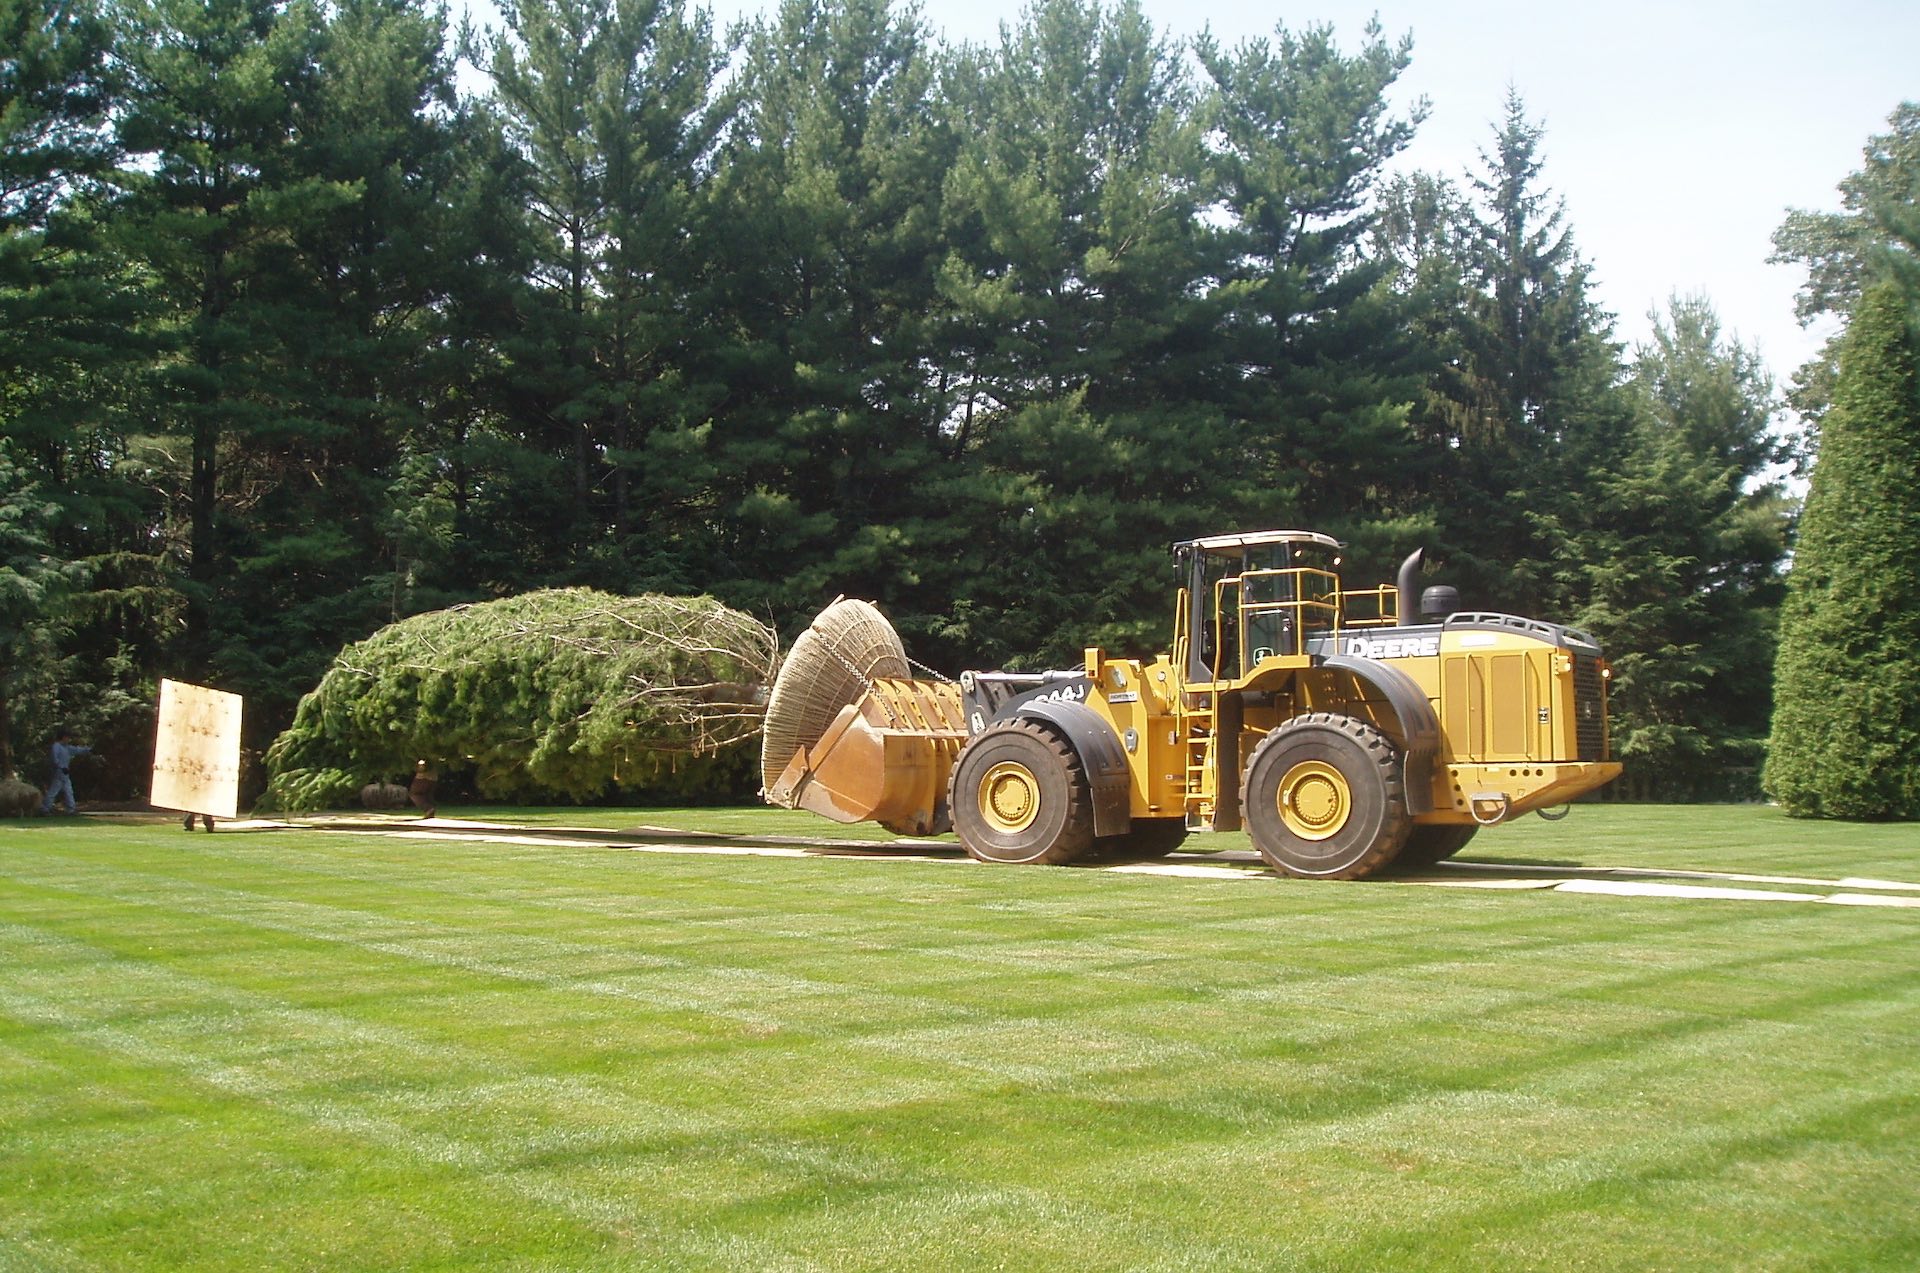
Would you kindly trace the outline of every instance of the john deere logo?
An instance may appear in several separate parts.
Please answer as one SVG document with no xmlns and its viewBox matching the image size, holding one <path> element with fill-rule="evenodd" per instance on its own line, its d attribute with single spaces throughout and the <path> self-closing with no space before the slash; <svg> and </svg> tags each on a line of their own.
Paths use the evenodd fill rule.
<svg viewBox="0 0 1920 1273">
<path fill-rule="evenodd" d="M 1374 638 L 1362 636 L 1350 636 L 1345 639 L 1345 654 L 1379 660 L 1418 657 L 1434 657 L 1439 654 L 1439 635 L 1418 636 Z"/>
</svg>

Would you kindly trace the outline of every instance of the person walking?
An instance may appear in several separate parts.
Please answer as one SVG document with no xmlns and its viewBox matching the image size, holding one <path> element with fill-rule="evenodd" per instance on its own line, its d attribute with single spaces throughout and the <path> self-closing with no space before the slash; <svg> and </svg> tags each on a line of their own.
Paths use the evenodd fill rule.
<svg viewBox="0 0 1920 1273">
<path fill-rule="evenodd" d="M 57 731 L 49 753 L 50 771 L 41 810 L 43 815 L 51 815 L 56 797 L 62 797 L 65 812 L 70 815 L 77 813 L 74 791 L 69 772 L 71 761 L 78 756 L 90 754 L 90 748 L 72 744 L 72 730 L 62 728 Z"/>
<path fill-rule="evenodd" d="M 438 815 L 435 800 L 438 776 L 437 769 L 426 760 L 418 760 L 409 788 L 409 798 L 414 805 L 421 810 L 423 819 L 432 819 Z"/>
</svg>

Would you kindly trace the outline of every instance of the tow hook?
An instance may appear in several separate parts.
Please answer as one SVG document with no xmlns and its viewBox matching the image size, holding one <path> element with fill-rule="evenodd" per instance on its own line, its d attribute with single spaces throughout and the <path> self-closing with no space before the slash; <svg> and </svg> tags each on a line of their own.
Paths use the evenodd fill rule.
<svg viewBox="0 0 1920 1273">
<path fill-rule="evenodd" d="M 1481 792 L 1471 795 L 1469 802 L 1469 811 L 1475 822 L 1482 826 L 1493 826 L 1507 819 L 1511 805 L 1511 799 L 1505 792 Z M 1491 816 L 1483 816 L 1482 806 L 1492 806 Z"/>
</svg>

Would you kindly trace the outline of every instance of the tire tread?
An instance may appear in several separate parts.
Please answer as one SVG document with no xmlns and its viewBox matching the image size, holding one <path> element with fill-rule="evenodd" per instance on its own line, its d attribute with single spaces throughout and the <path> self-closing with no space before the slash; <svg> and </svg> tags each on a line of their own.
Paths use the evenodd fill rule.
<svg viewBox="0 0 1920 1273">
<path fill-rule="evenodd" d="M 1384 733 L 1362 720 L 1341 713 L 1313 712 L 1288 720 L 1273 730 L 1255 747 L 1244 770 L 1242 783 L 1243 801 L 1249 809 L 1248 826 L 1253 831 L 1253 774 L 1268 749 L 1309 729 L 1323 729 L 1343 736 L 1362 750 L 1384 796 L 1385 808 L 1380 833 L 1356 858 L 1333 872 L 1317 873 L 1297 869 L 1254 837 L 1263 858 L 1278 871 L 1305 879 L 1362 879 L 1380 874 L 1392 866 L 1402 850 L 1411 822 L 1406 806 L 1404 777 L 1398 751 Z M 1359 775 L 1348 775 L 1350 788 Z"/>
<path fill-rule="evenodd" d="M 1094 843 L 1092 804 L 1081 760 L 1071 746 L 1044 722 L 1027 716 L 997 722 L 971 740 L 951 769 L 948 781 L 948 809 L 952 811 L 955 829 L 968 853 L 979 861 L 1008 865 L 1008 859 L 994 857 L 970 844 L 961 828 L 961 776 L 968 768 L 967 753 L 998 735 L 1017 732 L 1037 740 L 1058 770 L 1065 784 L 1068 807 L 1067 819 L 1052 844 L 1039 854 L 1016 864 L 1065 865 L 1083 857 Z"/>
</svg>

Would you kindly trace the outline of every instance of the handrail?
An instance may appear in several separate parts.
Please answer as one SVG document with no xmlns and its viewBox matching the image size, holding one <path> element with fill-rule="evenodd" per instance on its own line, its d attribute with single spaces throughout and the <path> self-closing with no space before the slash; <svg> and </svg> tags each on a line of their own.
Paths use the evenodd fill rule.
<svg viewBox="0 0 1920 1273">
<path fill-rule="evenodd" d="M 1176 609 L 1173 645 L 1170 656 L 1170 661 L 1178 676 L 1180 683 L 1184 684 L 1190 672 L 1190 640 L 1189 627 L 1191 611 L 1191 594 L 1187 587 L 1179 587 L 1176 596 Z"/>
<path fill-rule="evenodd" d="M 1304 653 L 1309 632 L 1322 629 L 1338 630 L 1342 624 L 1342 594 L 1338 575 L 1313 567 L 1292 567 L 1282 569 L 1247 572 L 1238 578 L 1242 588 L 1241 612 L 1250 626 L 1253 615 L 1282 614 L 1292 620 L 1284 626 L 1291 648 L 1274 652 L 1283 655 L 1299 655 Z M 1292 579 L 1291 599 L 1270 601 L 1246 601 L 1245 596 L 1246 584 L 1260 579 Z M 1310 586 L 1316 580 L 1322 585 L 1316 593 Z"/>
<path fill-rule="evenodd" d="M 1381 584 L 1369 589 L 1342 590 L 1340 595 L 1343 611 L 1343 621 L 1341 626 L 1354 628 L 1398 626 L 1401 621 L 1399 590 L 1394 584 Z M 1352 613 L 1352 603 L 1356 601 L 1371 602 L 1372 615 L 1366 617 L 1355 617 Z M 1389 615 L 1389 600 L 1392 604 Z"/>
<path fill-rule="evenodd" d="M 1229 587 L 1239 590 L 1241 586 L 1241 576 L 1229 575 L 1217 580 L 1215 587 L 1213 658 L 1209 671 L 1215 681 L 1222 679 L 1223 666 L 1226 661 L 1226 618 L 1229 613 L 1239 615 L 1241 607 L 1237 606 L 1230 613 L 1226 603 L 1226 592 Z M 1224 679 L 1235 680 L 1239 672 L 1237 667 L 1230 670 Z M 1240 597 L 1244 605 L 1244 592 Z"/>
<path fill-rule="evenodd" d="M 1345 604 L 1348 595 L 1373 598 L 1376 610 L 1384 609 L 1386 597 L 1398 595 L 1392 584 L 1351 593 L 1342 591 L 1338 574 L 1315 567 L 1289 567 L 1270 570 L 1253 570 L 1221 577 L 1213 582 L 1213 613 L 1210 620 L 1212 655 L 1207 664 L 1207 675 L 1214 680 L 1237 680 L 1245 666 L 1255 661 L 1253 649 L 1240 649 L 1250 638 L 1254 618 L 1278 614 L 1285 616 L 1279 633 L 1271 634 L 1283 648 L 1257 647 L 1269 656 L 1303 656 L 1310 633 L 1339 630 L 1346 625 Z M 1183 671 L 1191 666 L 1193 655 L 1189 633 L 1195 599 L 1190 589 L 1182 588 L 1176 606 L 1176 635 L 1172 659 Z M 1248 588 L 1267 580 L 1286 580 L 1291 585 L 1278 589 L 1290 599 L 1267 601 L 1247 600 Z M 1396 620 L 1379 618 L 1359 621 L 1363 625 L 1378 625 Z M 1234 625 L 1236 639 L 1229 650 L 1228 625 Z"/>
</svg>

